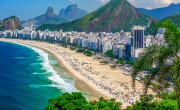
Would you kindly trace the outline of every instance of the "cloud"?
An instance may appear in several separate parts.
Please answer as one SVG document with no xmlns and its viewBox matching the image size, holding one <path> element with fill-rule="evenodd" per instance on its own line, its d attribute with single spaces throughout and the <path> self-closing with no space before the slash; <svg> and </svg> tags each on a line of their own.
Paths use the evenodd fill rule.
<svg viewBox="0 0 180 110">
<path fill-rule="evenodd" d="M 132 5 L 138 8 L 142 8 L 151 9 L 156 8 L 165 7 L 171 4 L 172 3 L 176 3 L 174 4 L 180 3 L 180 0 L 128 0 Z M 111 0 L 89 0 L 96 3 L 97 2 L 98 2 L 104 5 L 105 4 Z M 68 0 L 70 1 L 74 4 L 78 2 L 79 3 L 81 1 L 90 1 L 88 0 Z"/>
<path fill-rule="evenodd" d="M 138 8 L 142 8 L 151 9 L 156 8 L 165 7 L 173 3 L 178 4 L 176 3 L 180 3 L 180 0 L 128 0 L 132 5 Z"/>
<path fill-rule="evenodd" d="M 98 0 L 104 4 L 110 1 L 111 0 Z"/>
<path fill-rule="evenodd" d="M 69 0 L 74 4 L 75 4 L 75 0 Z"/>
<path fill-rule="evenodd" d="M 134 0 L 127 0 L 131 3 L 134 3 L 136 1 Z"/>
<path fill-rule="evenodd" d="M 128 0 L 133 6 L 138 7 L 150 9 L 156 8 L 165 7 L 171 4 L 172 3 L 176 3 L 174 4 L 180 3 L 180 0 Z M 111 0 L 95 0 L 101 2 L 103 4 L 105 4 Z"/>
<path fill-rule="evenodd" d="M 150 7 L 145 7 L 145 9 L 152 10 L 152 8 Z"/>
<path fill-rule="evenodd" d="M 179 3 L 180 3 L 180 0 L 154 0 L 157 5 L 163 6 L 167 6 L 171 4 L 172 3 L 176 3 L 174 4 Z"/>
</svg>

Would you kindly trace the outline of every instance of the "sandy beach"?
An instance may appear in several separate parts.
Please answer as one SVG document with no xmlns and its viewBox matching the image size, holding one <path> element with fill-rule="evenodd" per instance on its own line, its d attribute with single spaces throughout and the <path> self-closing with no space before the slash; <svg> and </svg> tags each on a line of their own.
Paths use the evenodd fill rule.
<svg viewBox="0 0 180 110">
<path fill-rule="evenodd" d="M 132 80 L 131 76 L 127 76 L 123 74 L 123 70 L 112 69 L 109 65 L 100 64 L 101 60 L 97 59 L 93 59 L 93 57 L 90 57 L 86 56 L 82 53 L 76 53 L 76 51 L 53 44 L 51 44 L 44 42 L 30 41 L 26 40 L 12 39 L 5 39 L 1 38 L 0 41 L 5 41 L 9 42 L 16 43 L 24 44 L 37 47 L 38 48 L 46 50 L 53 54 L 57 59 L 60 63 L 64 65 L 64 67 L 68 69 L 69 76 L 74 78 L 80 81 L 74 85 L 78 86 L 77 87 L 77 89 L 89 89 L 93 92 L 92 93 L 99 97 L 102 96 L 106 98 L 106 99 L 115 98 L 117 102 L 118 101 L 121 101 L 123 104 L 123 108 L 129 106 L 134 102 L 139 99 L 139 95 L 143 94 L 143 83 L 136 81 L 136 87 L 135 91 L 132 87 Z M 153 90 L 149 88 L 149 93 L 154 94 Z M 83 83 L 86 85 L 81 85 L 81 83 Z M 91 101 L 96 99 L 92 98 Z"/>
</svg>

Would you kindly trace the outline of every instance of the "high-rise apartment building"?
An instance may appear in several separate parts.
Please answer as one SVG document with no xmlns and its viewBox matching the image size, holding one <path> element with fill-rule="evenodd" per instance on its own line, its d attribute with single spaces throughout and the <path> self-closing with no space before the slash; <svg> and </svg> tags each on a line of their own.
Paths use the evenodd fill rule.
<svg viewBox="0 0 180 110">
<path fill-rule="evenodd" d="M 133 39 L 132 39 L 131 43 L 133 43 L 133 45 L 131 45 L 135 48 L 133 49 L 144 48 L 144 27 L 138 26 L 134 26 L 131 30 L 131 34 Z"/>
</svg>

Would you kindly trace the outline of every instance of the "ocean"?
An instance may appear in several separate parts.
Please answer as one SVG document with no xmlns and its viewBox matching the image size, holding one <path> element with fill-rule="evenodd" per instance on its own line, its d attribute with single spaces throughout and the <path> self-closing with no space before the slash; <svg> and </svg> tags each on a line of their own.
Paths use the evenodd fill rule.
<svg viewBox="0 0 180 110">
<path fill-rule="evenodd" d="M 62 93 L 67 92 L 78 92 L 78 91 L 74 86 L 74 84 L 75 80 L 65 75 L 66 74 L 66 70 L 57 62 L 53 55 L 47 52 L 33 47 L 11 43 L 5 42 L 0 42 L 0 110 L 43 110 L 48 104 L 48 100 L 52 98 L 55 98 L 61 95 Z"/>
</svg>

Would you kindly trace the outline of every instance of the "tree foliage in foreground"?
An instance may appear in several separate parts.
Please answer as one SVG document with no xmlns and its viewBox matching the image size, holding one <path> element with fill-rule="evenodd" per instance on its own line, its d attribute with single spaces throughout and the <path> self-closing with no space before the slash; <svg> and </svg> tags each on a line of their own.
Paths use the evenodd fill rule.
<svg viewBox="0 0 180 110">
<path fill-rule="evenodd" d="M 152 95 L 147 95 L 146 97 L 146 101 L 144 101 L 144 95 L 141 95 L 140 101 L 138 101 L 134 104 L 131 106 L 129 106 L 125 109 L 128 110 L 177 110 L 178 106 L 176 98 L 175 100 L 171 99 L 168 98 L 158 102 L 159 101 L 154 100 L 154 96 Z"/>
<path fill-rule="evenodd" d="M 180 50 L 180 32 L 178 29 L 177 25 L 170 21 L 167 21 L 163 22 L 159 22 L 154 32 L 154 36 L 159 28 L 166 28 L 166 30 L 164 34 L 164 37 L 166 45 L 155 45 L 155 44 L 145 49 L 145 51 L 142 55 L 140 59 L 139 59 L 134 63 L 133 70 L 133 75 L 132 73 L 133 81 L 133 86 L 135 86 L 135 79 L 138 73 L 144 70 L 148 67 L 153 67 L 154 64 L 156 64 L 156 68 L 149 74 L 147 78 L 144 82 L 145 83 L 144 96 L 144 101 L 146 101 L 147 93 L 152 81 L 154 80 L 158 81 L 162 88 L 166 82 L 172 81 L 170 82 L 172 82 L 174 86 L 174 90 L 176 93 L 176 97 L 178 100 L 178 104 L 179 110 L 180 110 L 180 54 L 179 56 Z"/>
<path fill-rule="evenodd" d="M 65 93 L 58 97 L 59 98 L 51 99 L 49 100 L 50 106 L 49 104 L 46 108 L 46 110 L 120 110 L 120 108 L 122 104 L 123 103 L 117 102 L 116 103 L 114 99 L 109 100 L 105 100 L 105 99 L 101 97 L 99 101 L 89 102 L 87 102 L 85 97 L 81 94 L 83 93 L 76 92 L 75 93 L 69 94 L 70 93 Z"/>
<path fill-rule="evenodd" d="M 175 93 L 169 94 L 170 93 L 165 93 L 158 96 L 158 97 L 164 99 L 160 101 L 158 101 L 154 100 L 154 96 L 152 95 L 147 95 L 146 99 L 146 103 L 144 100 L 144 96 L 142 95 L 139 101 L 138 101 L 131 106 L 129 106 L 125 109 L 121 109 L 122 103 L 118 102 L 114 102 L 116 101 L 114 99 L 106 100 L 105 99 L 101 97 L 99 100 L 99 101 L 88 102 L 84 96 L 80 93 L 76 92 L 77 93 L 68 94 L 70 93 L 65 93 L 58 97 L 59 98 L 51 99 L 49 100 L 50 106 L 49 104 L 46 108 L 46 110 L 177 110 L 178 106 L 177 102 L 176 95 Z"/>
</svg>

